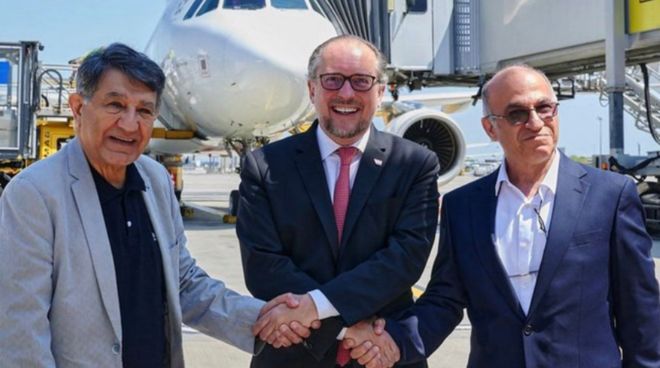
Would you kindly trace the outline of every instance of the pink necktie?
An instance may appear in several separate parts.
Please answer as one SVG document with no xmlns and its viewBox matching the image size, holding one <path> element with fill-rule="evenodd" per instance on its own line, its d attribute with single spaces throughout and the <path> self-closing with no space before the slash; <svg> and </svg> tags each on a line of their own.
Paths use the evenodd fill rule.
<svg viewBox="0 0 660 368">
<path fill-rule="evenodd" d="M 342 233 L 349 201 L 350 191 L 350 165 L 353 157 L 358 150 L 354 147 L 340 147 L 337 151 L 340 157 L 340 170 L 339 175 L 335 184 L 333 206 L 338 234 L 338 244 L 341 244 Z M 340 341 L 337 352 L 336 359 L 336 363 L 343 368 L 350 360 L 350 350 L 344 349 Z"/>
<path fill-rule="evenodd" d="M 358 150 L 354 147 L 340 147 L 337 151 L 340 157 L 340 168 L 339 175 L 335 184 L 334 193 L 333 206 L 338 234 L 338 242 L 340 245 L 347 210 L 349 201 L 350 191 L 350 165 L 353 157 Z"/>
</svg>

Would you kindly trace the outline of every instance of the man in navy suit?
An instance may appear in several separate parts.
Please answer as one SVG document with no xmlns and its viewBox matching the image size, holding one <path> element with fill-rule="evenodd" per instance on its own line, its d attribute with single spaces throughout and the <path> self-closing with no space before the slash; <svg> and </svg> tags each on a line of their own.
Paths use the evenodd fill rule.
<svg viewBox="0 0 660 368">
<path fill-rule="evenodd" d="M 503 163 L 496 172 L 445 195 L 442 206 L 439 250 L 428 287 L 423 296 L 395 322 L 389 320 L 386 328 L 400 347 L 403 362 L 422 360 L 436 349 L 461 320 L 465 307 L 472 325 L 469 367 L 660 367 L 660 311 L 658 285 L 654 275 L 654 263 L 650 253 L 652 243 L 645 230 L 642 208 L 633 183 L 629 178 L 577 164 L 557 150 L 559 126 L 557 114 L 558 104 L 549 80 L 540 72 L 523 64 L 502 69 L 483 89 L 484 114 L 482 125 L 489 137 L 500 143 L 504 153 Z"/>
<path fill-rule="evenodd" d="M 261 338 L 277 345 L 277 335 L 294 320 L 308 327 L 317 319 L 321 319 L 321 328 L 302 344 L 278 349 L 268 346 L 252 362 L 252 367 L 333 367 L 347 364 L 347 351 L 338 347 L 342 338 L 349 338 L 360 344 L 366 340 L 357 335 L 356 330 L 370 330 L 372 324 L 360 321 L 376 316 L 383 316 L 403 310 L 413 304 L 411 287 L 420 276 L 430 252 L 437 227 L 438 203 L 437 178 L 439 163 L 434 153 L 414 143 L 375 129 L 371 122 L 385 89 L 384 58 L 375 46 L 355 36 L 339 36 L 320 45 L 310 57 L 308 77 L 309 94 L 319 118 L 307 132 L 268 145 L 247 155 L 242 169 L 237 232 L 240 242 L 247 288 L 257 297 L 270 298 L 289 292 L 300 294 L 300 306 L 290 312 L 278 306 L 259 320 L 266 321 Z M 387 360 L 381 363 L 387 366 L 397 359 L 394 344 L 388 349 L 385 335 L 378 337 L 371 333 L 370 341 L 380 348 L 372 358 L 382 354 Z M 371 360 L 359 359 L 348 364 L 354 366 Z M 262 328 L 259 321 L 255 331 Z"/>
</svg>

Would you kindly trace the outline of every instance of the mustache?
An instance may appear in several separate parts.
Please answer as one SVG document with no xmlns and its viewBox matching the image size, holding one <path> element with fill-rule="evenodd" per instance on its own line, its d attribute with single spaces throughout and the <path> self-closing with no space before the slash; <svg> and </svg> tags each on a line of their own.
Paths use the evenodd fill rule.
<svg viewBox="0 0 660 368">
<path fill-rule="evenodd" d="M 335 97 L 329 102 L 332 104 L 337 104 L 353 106 L 358 107 L 362 107 L 362 104 L 358 100 L 354 98 L 350 98 L 346 99 L 339 97 Z"/>
</svg>

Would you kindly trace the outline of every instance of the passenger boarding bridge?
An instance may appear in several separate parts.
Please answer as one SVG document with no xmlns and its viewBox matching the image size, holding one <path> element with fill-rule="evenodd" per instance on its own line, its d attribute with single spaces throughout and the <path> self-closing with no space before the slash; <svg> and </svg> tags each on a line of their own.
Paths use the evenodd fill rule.
<svg viewBox="0 0 660 368">
<path fill-rule="evenodd" d="M 630 65 L 660 60 L 660 2 L 656 0 L 579 0 L 528 1 L 520 0 L 310 0 L 315 9 L 331 20 L 339 32 L 355 34 L 371 41 L 383 51 L 393 68 L 396 81 L 407 81 L 411 87 L 420 86 L 417 81 L 421 80 L 425 86 L 466 84 L 475 86 L 482 76 L 491 75 L 502 66 L 523 62 L 541 69 L 552 79 L 586 73 L 605 69 L 606 41 L 608 30 L 607 2 L 617 3 L 622 14 L 626 12 L 625 4 L 636 2 L 659 10 L 654 18 L 656 29 L 631 32 L 630 26 L 626 33 L 626 64 Z"/>
<path fill-rule="evenodd" d="M 559 98 L 572 98 L 576 90 L 597 88 L 613 100 L 611 113 L 611 149 L 613 154 L 623 154 L 622 113 L 624 109 L 633 116 L 637 127 L 652 134 L 660 144 L 660 74 L 657 65 L 649 67 L 645 83 L 640 65 L 660 60 L 660 0 L 561 0 L 545 1 L 498 0 L 310 0 L 314 8 L 329 19 L 339 32 L 358 35 L 373 42 L 385 53 L 390 65 L 390 88 L 395 98 L 399 87 L 406 86 L 412 90 L 428 86 L 457 85 L 477 86 L 501 67 L 523 62 L 543 70 L 555 83 Z M 645 99 L 645 85 L 649 91 Z"/>
</svg>

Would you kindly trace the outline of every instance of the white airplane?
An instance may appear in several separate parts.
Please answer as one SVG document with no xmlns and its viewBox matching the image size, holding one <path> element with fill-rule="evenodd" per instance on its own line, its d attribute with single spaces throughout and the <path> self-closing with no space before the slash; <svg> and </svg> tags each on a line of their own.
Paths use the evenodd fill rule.
<svg viewBox="0 0 660 368">
<path fill-rule="evenodd" d="M 317 45 L 338 33 L 328 20 L 312 9 L 308 0 L 171 0 L 147 46 L 146 53 L 162 67 L 167 77 L 167 83 L 162 98 L 159 123 L 169 130 L 194 131 L 194 138 L 186 140 L 153 139 L 149 149 L 155 152 L 169 154 L 192 152 L 211 145 L 217 149 L 219 142 L 241 154 L 255 143 L 266 143 L 271 137 L 314 119 L 313 108 L 307 94 L 307 64 L 309 56 Z M 389 131 L 427 146 L 438 154 L 442 167 L 441 184 L 450 180 L 461 171 L 465 154 L 465 143 L 459 125 L 442 111 L 425 107 L 420 102 L 442 107 L 444 111 L 455 112 L 471 103 L 470 93 L 401 96 L 395 101 L 390 99 L 383 102 L 381 109 Z M 239 198 L 234 194 L 231 202 Z"/>
</svg>

